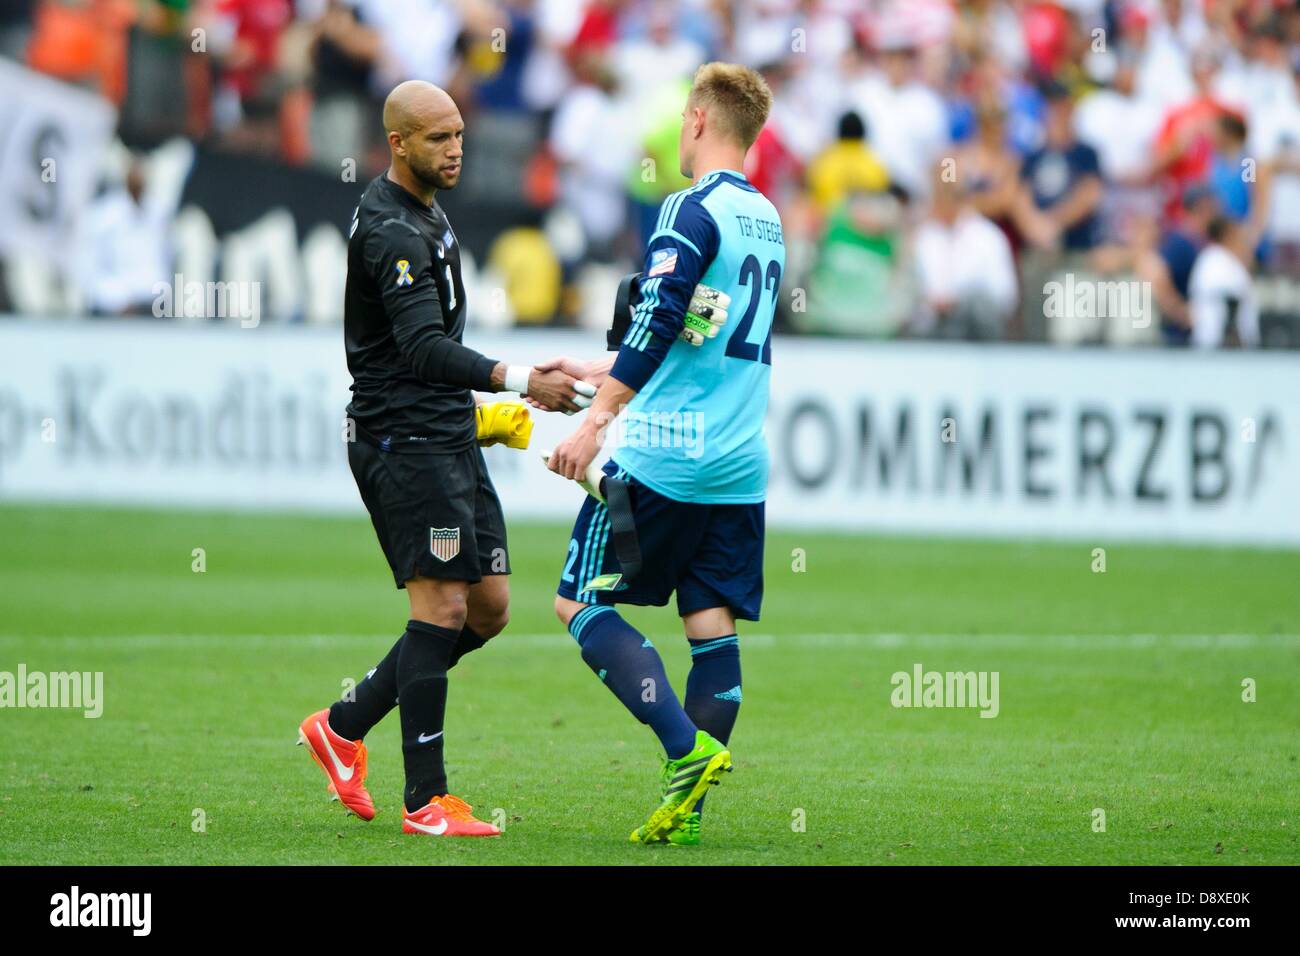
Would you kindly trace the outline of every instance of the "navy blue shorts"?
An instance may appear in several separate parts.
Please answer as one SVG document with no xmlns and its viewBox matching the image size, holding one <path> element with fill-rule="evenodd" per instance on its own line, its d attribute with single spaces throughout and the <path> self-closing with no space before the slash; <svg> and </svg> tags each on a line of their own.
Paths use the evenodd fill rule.
<svg viewBox="0 0 1300 956">
<path fill-rule="evenodd" d="M 626 480 L 642 558 L 642 571 L 630 582 L 621 582 L 614 591 L 582 591 L 594 577 L 622 572 L 611 540 L 608 508 L 588 495 L 575 522 L 557 593 L 565 598 L 595 605 L 626 604 L 664 606 L 675 590 L 679 616 L 714 607 L 729 607 L 736 618 L 758 621 L 763 591 L 764 504 L 709 504 L 681 502 L 664 496 L 637 481 L 610 461 L 604 468 L 605 474 Z"/>
</svg>

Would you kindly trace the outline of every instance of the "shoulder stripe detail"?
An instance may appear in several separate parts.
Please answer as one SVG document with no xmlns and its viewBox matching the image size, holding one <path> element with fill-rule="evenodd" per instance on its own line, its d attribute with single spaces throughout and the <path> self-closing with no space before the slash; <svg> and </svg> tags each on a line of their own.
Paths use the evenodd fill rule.
<svg viewBox="0 0 1300 956">
<path fill-rule="evenodd" d="M 702 201 L 719 186 L 731 181 L 720 172 L 714 172 L 703 178 L 691 192 L 691 194 L 697 196 Z"/>
<path fill-rule="evenodd" d="M 417 235 L 422 237 L 421 233 L 413 224 L 402 218 L 394 217 L 389 217 L 379 224 L 381 227 L 390 223 L 398 223 Z"/>
<path fill-rule="evenodd" d="M 675 220 L 676 210 L 687 194 L 683 192 L 672 195 L 663 203 L 660 216 L 656 226 L 656 230 L 667 228 Z"/>
<path fill-rule="evenodd" d="M 694 185 L 671 195 L 663 204 L 656 226 L 656 231 L 664 229 L 671 229 L 675 221 L 677 212 L 686 199 L 717 182 L 721 174 L 715 171 L 707 175 Z"/>
<path fill-rule="evenodd" d="M 701 184 L 695 184 L 690 187 L 678 192 L 671 197 L 672 201 L 669 207 L 668 215 L 665 217 L 665 221 L 661 224 L 660 228 L 671 228 L 682 205 L 690 195 L 694 194 L 699 189 Z"/>
</svg>

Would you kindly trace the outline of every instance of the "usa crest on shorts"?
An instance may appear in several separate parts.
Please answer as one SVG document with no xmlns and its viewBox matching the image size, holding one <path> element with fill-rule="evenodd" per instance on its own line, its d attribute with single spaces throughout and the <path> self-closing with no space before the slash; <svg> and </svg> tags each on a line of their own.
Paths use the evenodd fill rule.
<svg viewBox="0 0 1300 956">
<path fill-rule="evenodd" d="M 430 550 L 433 556 L 444 563 L 450 561 L 458 555 L 460 548 L 460 527 L 453 528 L 430 528 Z"/>
</svg>

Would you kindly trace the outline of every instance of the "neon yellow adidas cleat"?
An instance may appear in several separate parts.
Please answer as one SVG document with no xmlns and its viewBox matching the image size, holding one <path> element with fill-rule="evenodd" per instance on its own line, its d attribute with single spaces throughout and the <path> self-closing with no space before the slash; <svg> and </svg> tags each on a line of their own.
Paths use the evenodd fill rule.
<svg viewBox="0 0 1300 956">
<path fill-rule="evenodd" d="M 679 846 L 698 846 L 701 841 L 701 828 L 702 814 L 698 811 L 691 811 L 678 827 L 668 832 L 667 837 L 662 837 L 655 843 Z M 635 834 L 633 842 L 641 842 L 639 835 Z"/>
<path fill-rule="evenodd" d="M 667 840 L 670 845 L 685 846 L 698 846 L 701 841 L 701 815 L 699 811 L 692 811 L 685 818 L 680 826 L 669 833 Z"/>
<path fill-rule="evenodd" d="M 731 754 L 724 745 L 703 731 L 697 731 L 695 748 L 680 759 L 665 761 L 662 772 L 663 796 L 661 803 L 646 823 L 631 833 L 630 842 L 645 844 L 669 842 L 691 845 L 689 832 L 684 834 L 676 842 L 671 839 L 672 835 L 686 826 L 687 818 L 693 814 L 696 818 L 694 842 L 698 843 L 699 825 L 694 808 L 709 786 L 719 784 L 722 773 L 732 771 Z"/>
</svg>

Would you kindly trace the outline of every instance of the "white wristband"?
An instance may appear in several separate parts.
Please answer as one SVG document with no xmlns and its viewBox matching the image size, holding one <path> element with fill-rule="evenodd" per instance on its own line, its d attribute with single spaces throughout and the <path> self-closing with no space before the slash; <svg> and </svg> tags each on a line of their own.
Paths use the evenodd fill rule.
<svg viewBox="0 0 1300 956">
<path fill-rule="evenodd" d="M 505 390 L 516 392 L 522 396 L 527 395 L 530 374 L 533 369 L 529 366 L 515 366 L 508 366 L 505 375 Z"/>
</svg>

